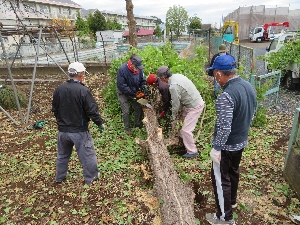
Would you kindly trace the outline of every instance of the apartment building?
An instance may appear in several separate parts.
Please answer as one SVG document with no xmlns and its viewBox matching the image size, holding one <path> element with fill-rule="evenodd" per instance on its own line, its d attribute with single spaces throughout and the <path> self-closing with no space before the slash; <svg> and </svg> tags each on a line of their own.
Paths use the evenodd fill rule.
<svg viewBox="0 0 300 225">
<path fill-rule="evenodd" d="M 21 23 L 20 19 L 24 25 L 49 25 L 49 24 L 53 18 L 66 18 L 72 21 L 76 20 L 77 11 L 81 9 L 82 7 L 76 3 L 70 0 L 34 0 L 12 1 L 0 0 L 0 19 L 5 27 L 10 26 L 14 27 L 16 25 Z"/>
<path fill-rule="evenodd" d="M 143 28 L 146 30 L 154 30 L 156 27 L 156 21 L 157 19 L 153 17 L 149 17 L 134 15 L 136 22 L 136 27 L 139 28 Z M 103 10 L 104 11 L 100 11 L 105 18 L 108 19 L 113 20 L 115 17 L 122 26 L 123 30 L 128 30 L 127 17 L 127 13 L 109 11 Z M 88 9 L 90 10 L 81 9 L 81 14 L 83 18 L 86 18 L 87 17 L 89 13 L 93 13 L 98 9 Z"/>
<path fill-rule="evenodd" d="M 22 39 L 22 45 L 19 51 L 21 56 L 30 56 L 35 54 L 35 48 L 33 48 L 33 40 L 28 36 L 23 34 L 20 28 L 24 25 L 26 25 L 27 29 L 31 33 L 33 37 L 37 38 L 38 34 L 38 26 L 42 25 L 43 26 L 51 25 L 54 18 L 66 18 L 72 21 L 76 20 L 77 13 L 81 8 L 81 6 L 70 0 L 26 0 L 20 1 L 8 0 L 0 0 L 0 20 L 3 24 L 2 35 L 5 48 L 7 53 L 10 55 L 17 51 L 17 47 Z M 42 41 L 46 44 L 47 51 L 60 51 L 59 44 L 55 38 L 51 38 L 49 33 L 47 36 L 47 31 L 43 31 Z M 66 50 L 72 50 L 72 44 L 69 38 L 62 38 L 63 44 Z M 2 50 L 0 47 L 0 55 L 2 54 Z"/>
</svg>

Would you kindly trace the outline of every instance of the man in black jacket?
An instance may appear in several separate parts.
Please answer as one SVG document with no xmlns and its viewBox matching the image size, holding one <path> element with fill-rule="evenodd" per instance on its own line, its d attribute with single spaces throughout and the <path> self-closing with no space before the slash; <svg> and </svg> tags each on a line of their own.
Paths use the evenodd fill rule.
<svg viewBox="0 0 300 225">
<path fill-rule="evenodd" d="M 83 168 L 83 172 L 85 183 L 89 185 L 98 178 L 99 174 L 97 164 L 97 159 L 92 138 L 89 132 L 88 126 L 90 119 L 99 127 L 99 131 L 104 130 L 103 122 L 98 110 L 98 106 L 89 89 L 84 86 L 85 74 L 85 68 L 82 63 L 76 62 L 70 64 L 68 68 L 69 80 L 56 88 L 53 95 L 52 110 L 56 119 L 58 127 L 58 137 L 57 142 L 58 150 L 56 162 L 56 177 L 55 179 L 57 183 L 61 183 L 66 177 L 68 169 L 68 164 L 74 144 L 81 164 Z"/>
</svg>

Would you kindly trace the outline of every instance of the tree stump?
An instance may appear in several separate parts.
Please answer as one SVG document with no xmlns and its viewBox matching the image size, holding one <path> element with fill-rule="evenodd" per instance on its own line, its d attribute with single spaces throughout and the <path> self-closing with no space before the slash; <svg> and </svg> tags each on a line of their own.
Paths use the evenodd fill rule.
<svg viewBox="0 0 300 225">
<path fill-rule="evenodd" d="M 171 158 L 167 149 L 161 129 L 158 124 L 157 118 L 154 109 L 148 109 L 144 108 L 144 117 L 143 122 L 146 128 L 148 136 L 147 140 L 137 140 L 137 143 L 148 149 L 148 156 L 154 176 L 154 192 L 159 201 L 162 219 L 162 223 L 165 225 L 184 224 L 184 225 L 189 224 L 189 225 L 196 224 L 194 213 L 194 208 L 193 204 L 195 195 L 190 187 L 185 184 L 181 183 L 175 169 Z"/>
</svg>

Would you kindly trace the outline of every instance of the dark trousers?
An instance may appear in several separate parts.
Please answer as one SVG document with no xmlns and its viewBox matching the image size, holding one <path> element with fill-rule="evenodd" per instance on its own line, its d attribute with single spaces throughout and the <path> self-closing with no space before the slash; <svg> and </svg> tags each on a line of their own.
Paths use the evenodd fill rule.
<svg viewBox="0 0 300 225">
<path fill-rule="evenodd" d="M 77 154 L 83 169 L 83 173 L 86 184 L 89 184 L 98 177 L 97 159 L 93 141 L 90 134 L 87 130 L 86 132 L 71 133 L 67 132 L 58 132 L 58 137 L 57 141 L 58 151 L 56 161 L 56 182 L 60 182 L 65 179 L 67 174 L 69 161 L 73 150 L 73 146 L 75 146 Z"/>
<path fill-rule="evenodd" d="M 217 217 L 221 219 L 227 221 L 233 219 L 232 210 L 231 204 L 232 205 L 236 203 L 237 193 L 239 178 L 239 165 L 241 160 L 243 149 L 237 151 L 221 151 L 221 157 L 220 164 L 213 162 L 211 171 L 211 175 L 215 198 L 217 209 Z"/>
<path fill-rule="evenodd" d="M 122 116 L 125 129 L 126 130 L 131 130 L 130 121 L 130 103 L 134 111 L 134 127 L 140 127 L 142 126 L 143 112 L 141 104 L 137 102 L 138 101 L 132 99 L 128 96 L 123 94 L 118 90 L 117 91 L 118 98 L 122 111 Z"/>
</svg>

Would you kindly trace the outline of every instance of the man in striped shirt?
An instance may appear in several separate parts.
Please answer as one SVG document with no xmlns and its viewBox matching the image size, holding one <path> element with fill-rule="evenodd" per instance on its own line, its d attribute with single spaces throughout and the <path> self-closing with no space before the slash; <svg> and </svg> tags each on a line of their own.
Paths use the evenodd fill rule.
<svg viewBox="0 0 300 225">
<path fill-rule="evenodd" d="M 211 67 L 206 70 L 213 70 L 213 74 L 223 91 L 218 97 L 216 101 L 216 114 L 217 116 L 214 130 L 213 147 L 210 154 L 212 161 L 211 175 L 217 209 L 217 213 L 205 215 L 207 220 L 210 224 L 235 224 L 233 217 L 232 211 L 237 205 L 236 201 L 239 178 L 239 166 L 244 148 L 248 145 L 248 134 L 255 110 L 256 102 L 256 93 L 254 87 L 248 82 L 244 80 L 237 75 L 236 64 L 235 59 L 230 55 L 217 56 Z"/>
</svg>

